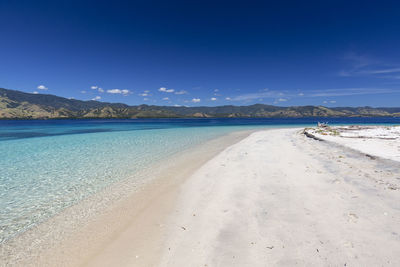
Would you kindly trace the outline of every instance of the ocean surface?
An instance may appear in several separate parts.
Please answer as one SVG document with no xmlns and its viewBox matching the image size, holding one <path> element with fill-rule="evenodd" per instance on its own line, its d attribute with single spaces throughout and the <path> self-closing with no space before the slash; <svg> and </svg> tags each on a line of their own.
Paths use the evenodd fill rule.
<svg viewBox="0 0 400 267">
<path fill-rule="evenodd" d="M 400 124 L 400 118 L 304 118 L 300 119 L 151 119 L 117 120 L 0 120 L 0 243 L 5 241 L 41 222 L 114 183 L 128 179 L 147 179 L 136 175 L 139 171 L 149 168 L 175 154 L 234 131 L 261 128 L 313 126 L 318 122 L 328 122 L 333 125 L 338 124 Z"/>
</svg>

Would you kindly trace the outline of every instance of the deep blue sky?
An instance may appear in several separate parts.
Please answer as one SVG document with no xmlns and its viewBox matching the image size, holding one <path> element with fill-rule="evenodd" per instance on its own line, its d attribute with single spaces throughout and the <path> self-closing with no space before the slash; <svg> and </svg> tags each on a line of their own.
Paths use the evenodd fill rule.
<svg viewBox="0 0 400 267">
<path fill-rule="evenodd" d="M 212 105 L 233 104 L 238 105 L 260 103 L 280 105 L 371 106 L 400 106 L 400 3 L 395 1 L 156 1 L 0 1 L 0 87 L 31 92 L 46 93 L 86 100 L 97 98 L 101 101 L 120 102 L 131 104 L 184 105 Z"/>
</svg>

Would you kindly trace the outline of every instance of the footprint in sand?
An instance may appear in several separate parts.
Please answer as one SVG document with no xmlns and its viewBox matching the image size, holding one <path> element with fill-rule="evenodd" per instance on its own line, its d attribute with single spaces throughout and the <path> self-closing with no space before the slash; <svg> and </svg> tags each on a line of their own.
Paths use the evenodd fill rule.
<svg viewBox="0 0 400 267">
<path fill-rule="evenodd" d="M 348 216 L 348 220 L 349 222 L 353 222 L 356 223 L 358 219 L 358 216 L 354 213 L 348 213 L 347 216 Z"/>
</svg>

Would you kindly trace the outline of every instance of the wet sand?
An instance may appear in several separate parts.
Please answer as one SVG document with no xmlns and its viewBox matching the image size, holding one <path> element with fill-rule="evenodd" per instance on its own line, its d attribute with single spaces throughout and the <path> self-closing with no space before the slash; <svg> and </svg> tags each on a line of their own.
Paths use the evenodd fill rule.
<svg viewBox="0 0 400 267">
<path fill-rule="evenodd" d="M 151 176 L 151 183 L 139 184 L 135 181 L 124 181 L 116 184 L 80 203 L 67 209 L 58 215 L 39 225 L 28 230 L 12 240 L 0 246 L 0 266 L 66 266 L 99 265 L 106 266 L 131 265 L 148 266 L 156 265 L 164 232 L 163 223 L 173 207 L 177 193 L 180 184 L 205 163 L 227 147 L 248 136 L 253 131 L 239 131 L 217 138 L 179 154 L 175 155 L 155 166 L 150 171 L 139 175 Z"/>
</svg>

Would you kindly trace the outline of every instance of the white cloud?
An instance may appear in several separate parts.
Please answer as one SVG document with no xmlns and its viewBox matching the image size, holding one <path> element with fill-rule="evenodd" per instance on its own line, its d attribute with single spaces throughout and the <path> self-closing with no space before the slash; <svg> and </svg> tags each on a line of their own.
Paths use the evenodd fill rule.
<svg viewBox="0 0 400 267">
<path fill-rule="evenodd" d="M 225 100 L 229 100 L 227 101 L 233 100 L 229 97 L 226 97 Z"/>
<path fill-rule="evenodd" d="M 150 91 L 149 90 L 145 90 L 144 93 L 149 93 Z"/>
<path fill-rule="evenodd" d="M 289 100 L 284 98 L 283 98 L 279 98 L 278 101 L 281 102 L 285 102 Z"/>
<path fill-rule="evenodd" d="M 336 103 L 336 101 L 334 100 L 332 100 L 328 102 L 332 103 Z"/>
<path fill-rule="evenodd" d="M 33 94 L 39 94 L 39 92 L 38 91 L 34 91 Z"/>
<path fill-rule="evenodd" d="M 143 98 L 144 101 L 148 101 L 150 99 L 146 98 Z"/>
<path fill-rule="evenodd" d="M 108 92 L 106 93 L 117 94 L 121 94 L 126 95 L 130 93 L 130 91 L 126 89 L 111 89 L 106 91 Z"/>
<path fill-rule="evenodd" d="M 102 98 L 99 96 L 94 97 L 92 100 L 95 101 L 100 100 Z"/>
<path fill-rule="evenodd" d="M 178 95 L 188 94 L 188 92 L 184 90 L 179 90 L 181 91 L 176 91 L 175 94 Z"/>
<path fill-rule="evenodd" d="M 85 94 L 87 92 L 84 90 L 80 92 L 83 94 Z"/>
<path fill-rule="evenodd" d="M 214 89 L 214 92 L 219 92 L 219 89 Z"/>
<path fill-rule="evenodd" d="M 213 98 L 212 96 L 211 101 L 216 101 L 218 99 L 214 97 Z"/>
<path fill-rule="evenodd" d="M 191 100 L 193 103 L 197 103 L 201 101 L 201 99 L 199 98 L 194 98 Z"/>
<path fill-rule="evenodd" d="M 181 105 L 175 104 L 174 103 L 174 107 L 181 107 Z"/>
<path fill-rule="evenodd" d="M 298 93 L 298 96 L 304 96 L 304 93 Z"/>
<path fill-rule="evenodd" d="M 37 85 L 37 89 L 42 90 L 48 90 L 48 88 L 47 87 L 43 85 L 39 85 L 38 87 Z"/>
<path fill-rule="evenodd" d="M 327 104 L 329 102 L 327 101 L 323 101 L 324 104 Z"/>
<path fill-rule="evenodd" d="M 116 94 L 120 94 L 123 92 L 119 89 L 111 89 L 106 91 L 108 92 L 106 93 Z"/>
<path fill-rule="evenodd" d="M 95 90 L 96 90 L 101 93 L 105 92 L 104 91 L 104 89 L 100 87 L 96 86 L 91 86 L 90 89 Z"/>
<path fill-rule="evenodd" d="M 168 93 L 172 93 L 176 90 L 172 89 L 168 89 L 164 87 L 161 87 L 161 89 L 160 87 L 158 91 Z"/>
<path fill-rule="evenodd" d="M 142 93 L 140 94 L 138 95 L 140 96 L 144 96 L 142 97 L 148 96 L 148 93 Z"/>
<path fill-rule="evenodd" d="M 168 97 L 164 97 L 163 99 L 162 97 L 162 100 L 166 100 L 165 101 L 170 99 Z"/>
</svg>

